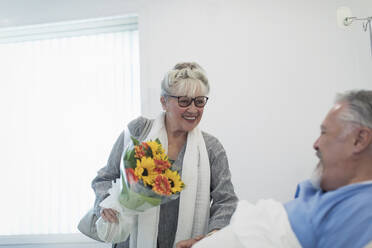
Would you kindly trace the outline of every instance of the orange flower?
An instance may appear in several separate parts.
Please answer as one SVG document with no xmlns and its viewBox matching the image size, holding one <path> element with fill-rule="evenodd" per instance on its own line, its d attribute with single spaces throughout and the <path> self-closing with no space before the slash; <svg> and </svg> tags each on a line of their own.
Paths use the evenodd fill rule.
<svg viewBox="0 0 372 248">
<path fill-rule="evenodd" d="M 142 146 L 146 149 L 149 149 L 149 145 L 145 142 L 142 142 Z"/>
<path fill-rule="evenodd" d="M 167 169 L 169 169 L 171 165 L 169 161 L 167 160 L 162 160 L 154 159 L 155 165 L 156 166 L 155 171 L 158 171 L 156 172 L 161 173 Z"/>
<path fill-rule="evenodd" d="M 135 169 L 130 168 L 126 168 L 125 170 L 126 174 L 129 184 L 132 184 L 137 182 L 138 181 L 138 177 L 135 175 L 134 170 Z"/>
<path fill-rule="evenodd" d="M 145 151 L 143 150 L 143 146 L 136 146 L 134 147 L 135 151 L 135 157 L 140 159 L 141 158 L 144 156 L 145 156 Z"/>
<path fill-rule="evenodd" d="M 171 186 L 169 182 L 167 177 L 163 175 L 158 175 L 155 179 L 153 187 L 153 191 L 161 195 L 171 195 Z"/>
</svg>

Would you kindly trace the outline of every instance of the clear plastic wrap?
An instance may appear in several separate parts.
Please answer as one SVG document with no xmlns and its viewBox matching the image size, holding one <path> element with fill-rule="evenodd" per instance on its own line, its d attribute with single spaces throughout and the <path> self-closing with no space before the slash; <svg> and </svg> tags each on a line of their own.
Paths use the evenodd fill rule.
<svg viewBox="0 0 372 248">
<path fill-rule="evenodd" d="M 165 152 L 159 140 L 143 142 L 139 143 L 136 139 L 132 138 L 132 142 L 125 150 L 120 168 L 121 172 L 121 176 L 120 181 L 113 183 L 112 187 L 109 191 L 109 196 L 99 205 L 103 208 L 110 208 L 116 210 L 119 223 L 114 223 L 106 222 L 100 217 L 96 223 L 98 236 L 101 240 L 111 243 L 117 243 L 125 241 L 130 234 L 135 224 L 134 217 L 149 209 L 178 198 L 184 186 L 179 174 L 177 171 L 172 170 L 171 162 Z"/>
</svg>

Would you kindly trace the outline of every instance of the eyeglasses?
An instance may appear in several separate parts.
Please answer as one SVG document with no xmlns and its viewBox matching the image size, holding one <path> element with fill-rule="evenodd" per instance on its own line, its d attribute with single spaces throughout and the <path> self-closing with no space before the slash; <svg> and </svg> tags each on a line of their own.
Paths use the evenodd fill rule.
<svg viewBox="0 0 372 248">
<path fill-rule="evenodd" d="M 186 107 L 190 106 L 193 101 L 195 106 L 201 108 L 205 106 L 209 98 L 205 96 L 198 96 L 194 98 L 186 96 L 180 96 L 166 95 L 170 97 L 177 98 L 178 100 L 178 105 L 181 107 Z"/>
</svg>

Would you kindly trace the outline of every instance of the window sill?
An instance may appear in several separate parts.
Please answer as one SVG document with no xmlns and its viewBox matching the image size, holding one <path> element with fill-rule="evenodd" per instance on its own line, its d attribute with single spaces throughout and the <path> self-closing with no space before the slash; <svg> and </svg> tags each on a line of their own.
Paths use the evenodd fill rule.
<svg viewBox="0 0 372 248">
<path fill-rule="evenodd" d="M 72 233 L 70 234 L 51 234 L 29 235 L 0 235 L 0 247 L 26 247 L 24 246 L 31 247 L 67 247 L 88 247 L 103 248 L 110 247 L 110 244 L 101 243 L 87 237 L 82 234 L 78 233 Z"/>
</svg>

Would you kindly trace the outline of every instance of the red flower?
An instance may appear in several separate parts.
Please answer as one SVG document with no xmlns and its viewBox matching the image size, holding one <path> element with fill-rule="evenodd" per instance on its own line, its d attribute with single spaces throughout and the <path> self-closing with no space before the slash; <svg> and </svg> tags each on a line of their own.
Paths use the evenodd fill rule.
<svg viewBox="0 0 372 248">
<path fill-rule="evenodd" d="M 161 173 L 167 169 L 169 169 L 171 166 L 170 162 L 167 160 L 162 160 L 154 159 L 155 165 L 156 166 L 155 171 L 158 171 L 156 172 Z"/>
<path fill-rule="evenodd" d="M 126 176 L 128 180 L 129 184 L 132 184 L 137 182 L 138 181 L 138 177 L 135 175 L 134 171 L 135 170 L 131 168 L 127 168 L 125 169 L 126 173 Z"/>
<path fill-rule="evenodd" d="M 171 195 L 171 186 L 169 182 L 167 177 L 163 175 L 158 175 L 155 179 L 155 181 L 153 187 L 153 191 L 154 191 L 159 194 L 164 195 Z"/>
</svg>

